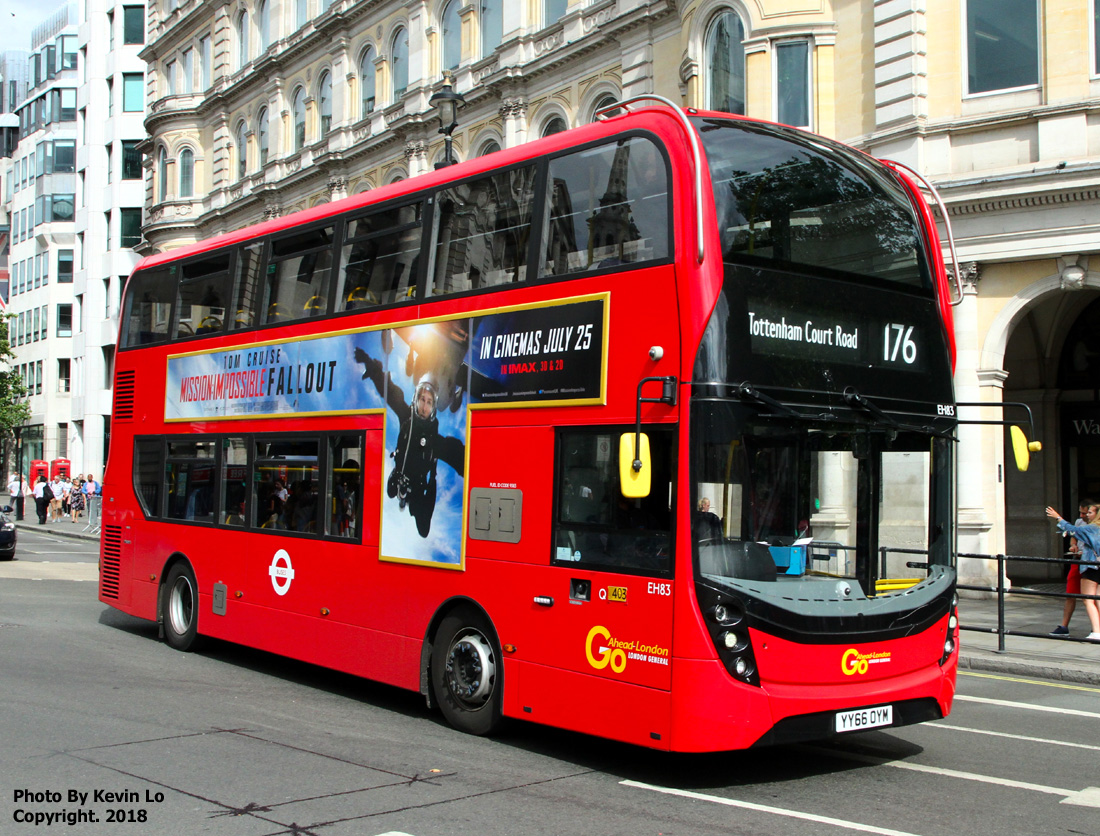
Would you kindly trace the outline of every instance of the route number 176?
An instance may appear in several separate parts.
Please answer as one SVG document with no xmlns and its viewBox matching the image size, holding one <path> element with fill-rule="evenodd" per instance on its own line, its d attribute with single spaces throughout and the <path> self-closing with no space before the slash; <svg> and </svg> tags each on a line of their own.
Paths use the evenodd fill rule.
<svg viewBox="0 0 1100 836">
<path fill-rule="evenodd" d="M 912 340 L 913 326 L 905 326 L 904 324 L 890 323 L 884 327 L 884 361 L 889 362 L 897 362 L 900 355 L 903 362 L 910 365 L 916 361 L 917 355 L 917 344 Z"/>
</svg>

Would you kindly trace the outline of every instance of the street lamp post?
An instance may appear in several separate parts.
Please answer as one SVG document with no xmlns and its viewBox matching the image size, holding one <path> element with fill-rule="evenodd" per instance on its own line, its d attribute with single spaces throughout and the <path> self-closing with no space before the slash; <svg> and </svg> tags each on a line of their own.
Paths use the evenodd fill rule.
<svg viewBox="0 0 1100 836">
<path fill-rule="evenodd" d="M 23 520 L 25 504 L 24 496 L 22 446 L 21 427 L 13 427 L 16 440 L 17 454 L 18 490 L 18 494 L 14 499 L 17 522 Z"/>
<path fill-rule="evenodd" d="M 429 104 L 437 108 L 440 124 L 438 132 L 444 135 L 444 155 L 442 160 L 434 165 L 437 170 L 457 163 L 453 156 L 452 149 L 452 132 L 458 124 L 457 117 L 457 111 L 459 107 L 465 104 L 464 96 L 453 91 L 450 74 L 445 72 L 443 88 L 429 98 Z"/>
</svg>

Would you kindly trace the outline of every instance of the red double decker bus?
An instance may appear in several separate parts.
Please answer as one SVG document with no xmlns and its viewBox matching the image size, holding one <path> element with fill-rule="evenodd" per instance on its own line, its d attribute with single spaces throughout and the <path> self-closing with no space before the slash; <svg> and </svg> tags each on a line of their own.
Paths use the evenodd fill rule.
<svg viewBox="0 0 1100 836">
<path fill-rule="evenodd" d="M 458 729 L 483 735 L 514 717 L 661 749 L 705 752 L 816 738 L 943 717 L 951 710 L 957 664 L 951 307 L 935 229 L 921 192 L 896 170 L 830 140 L 772 123 L 631 101 L 593 124 L 143 260 L 127 283 L 116 366 L 112 441 L 104 491 L 100 600 L 129 614 L 161 622 L 167 644 L 184 651 L 210 636 L 422 692 Z"/>
</svg>

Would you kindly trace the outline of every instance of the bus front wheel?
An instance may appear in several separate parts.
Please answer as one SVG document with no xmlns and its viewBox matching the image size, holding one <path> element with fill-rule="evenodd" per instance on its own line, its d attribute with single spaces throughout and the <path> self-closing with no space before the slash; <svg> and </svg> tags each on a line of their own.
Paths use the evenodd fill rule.
<svg viewBox="0 0 1100 836">
<path fill-rule="evenodd" d="M 193 571 L 186 563 L 177 563 L 170 569 L 165 584 L 162 608 L 162 621 L 166 643 L 170 646 L 181 651 L 195 650 L 197 642 L 198 600 L 197 586 Z"/>
<path fill-rule="evenodd" d="M 472 610 L 463 610 L 443 618 L 432 646 L 431 675 L 434 691 L 445 718 L 455 728 L 470 734 L 487 735 L 498 729 L 502 721 L 501 707 L 502 677 L 500 654 L 494 633 L 484 617 Z"/>
</svg>

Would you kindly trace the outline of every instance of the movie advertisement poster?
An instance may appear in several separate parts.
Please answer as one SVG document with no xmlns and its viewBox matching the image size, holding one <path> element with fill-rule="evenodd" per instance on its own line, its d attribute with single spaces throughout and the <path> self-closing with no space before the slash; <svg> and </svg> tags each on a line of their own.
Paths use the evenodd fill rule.
<svg viewBox="0 0 1100 836">
<path fill-rule="evenodd" d="M 166 421 L 190 421 L 276 416 L 381 413 L 385 415 L 381 541 L 382 559 L 454 567 L 463 566 L 466 447 L 470 409 L 604 402 L 607 298 L 602 296 L 555 304 L 495 311 L 473 317 L 441 320 L 376 329 L 349 330 L 325 336 L 169 357 L 167 375 Z"/>
</svg>

